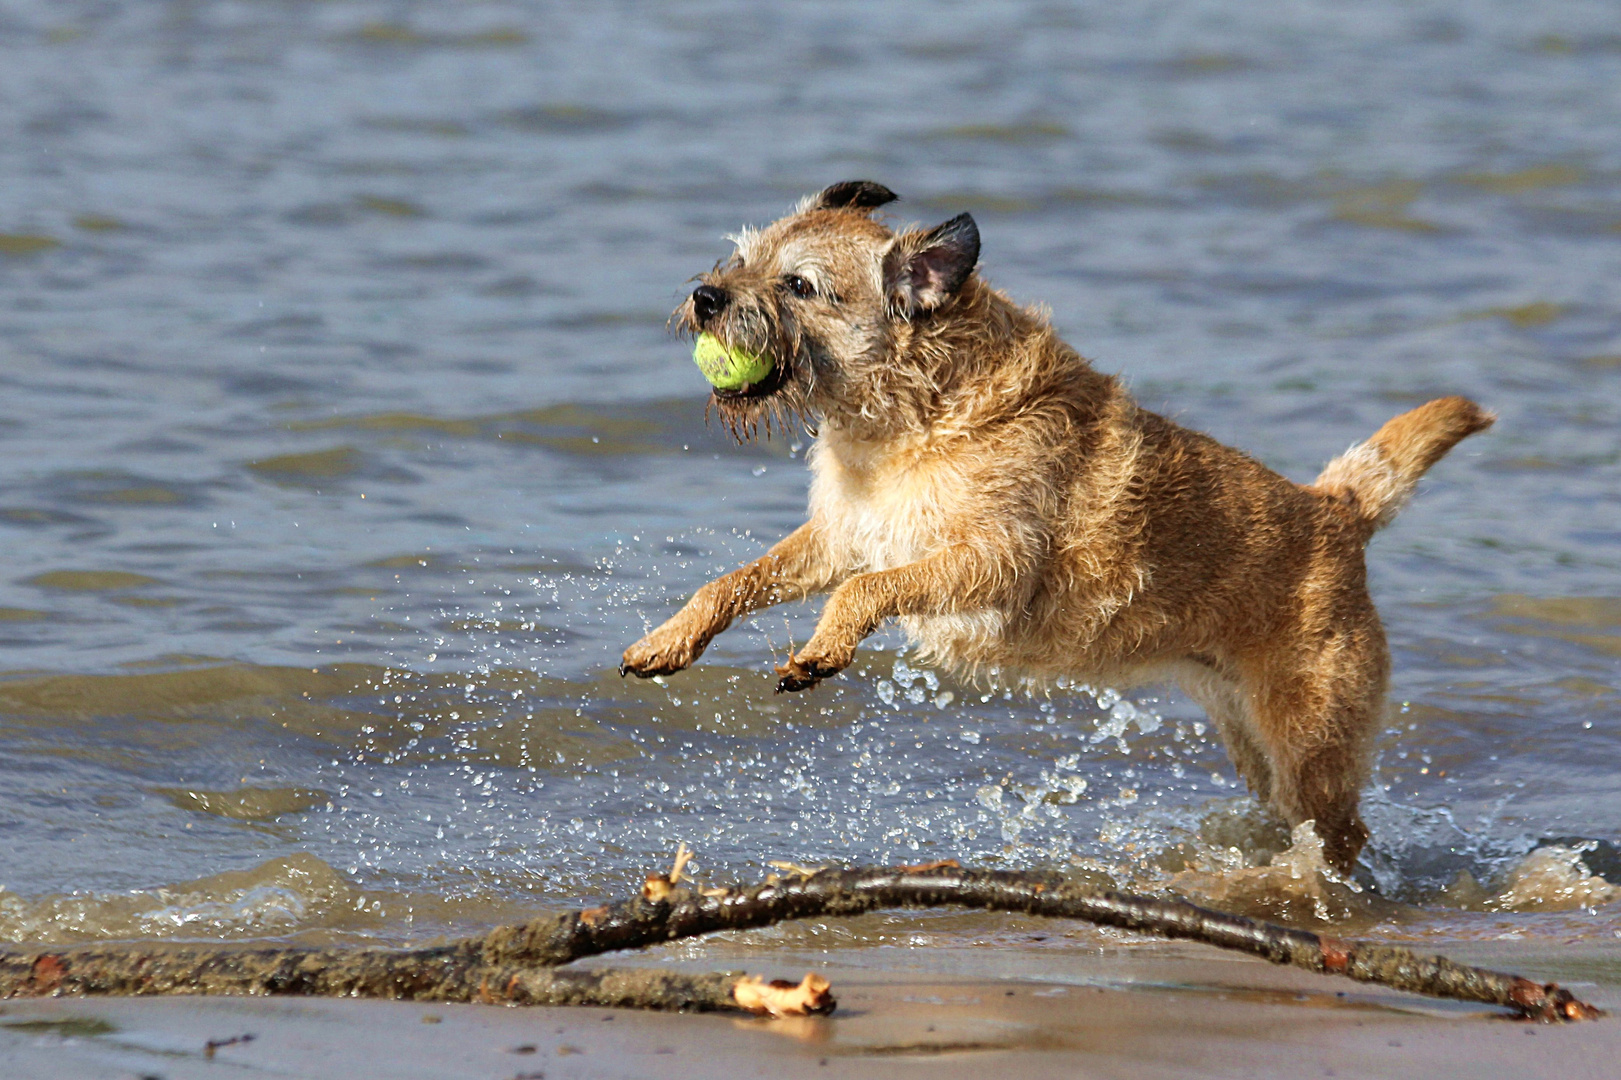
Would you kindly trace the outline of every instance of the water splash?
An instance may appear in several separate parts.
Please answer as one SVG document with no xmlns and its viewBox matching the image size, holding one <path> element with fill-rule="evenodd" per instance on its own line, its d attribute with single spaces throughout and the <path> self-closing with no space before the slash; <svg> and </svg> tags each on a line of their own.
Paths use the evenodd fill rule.
<svg viewBox="0 0 1621 1080">
<path fill-rule="evenodd" d="M 1222 910 L 1254 915 L 1298 925 L 1345 923 L 1354 919 L 1365 920 L 1379 907 L 1356 882 L 1341 876 L 1325 862 L 1322 842 L 1312 821 L 1303 822 L 1292 829 L 1286 849 L 1262 856 L 1238 846 L 1197 845 L 1187 868 L 1171 876 L 1166 885 L 1170 890 Z"/>
<path fill-rule="evenodd" d="M 1537 848 L 1507 868 L 1495 881 L 1481 886 L 1468 871 L 1462 871 L 1443 894 L 1447 901 L 1464 910 L 1506 912 L 1559 912 L 1596 909 L 1621 899 L 1621 888 L 1590 872 L 1581 856 L 1594 845 L 1565 846 L 1556 844 Z"/>
<path fill-rule="evenodd" d="M 482 591 L 441 613 L 413 664 L 407 647 L 395 666 L 334 668 L 290 682 L 283 728 L 322 733 L 332 754 L 318 768 L 283 779 L 301 800 L 225 813 L 214 796 L 247 790 L 220 785 L 185 788 L 208 797 L 176 799 L 172 786 L 159 789 L 174 806 L 219 822 L 269 821 L 364 896 L 435 894 L 454 904 L 557 903 L 622 895 L 681 840 L 696 847 L 711 881 L 753 880 L 769 858 L 812 864 L 946 859 L 1013 868 L 1059 865 L 1139 890 L 1176 892 L 1235 910 L 1307 923 L 1355 923 L 1391 919 L 1401 902 L 1465 908 L 1449 885 L 1461 869 L 1488 883 L 1533 847 L 1500 812 L 1464 827 L 1446 810 L 1403 806 L 1376 786 L 1367 799 L 1376 836 L 1360 878 L 1342 880 L 1325 867 L 1313 831 L 1290 833 L 1247 797 L 1232 797 L 1231 766 L 1202 714 L 1184 701 L 1059 684 L 1047 691 L 959 684 L 908 659 L 901 642 L 881 636 L 860 653 L 850 673 L 806 695 L 776 696 L 765 658 L 794 635 L 772 617 L 737 628 L 692 670 L 659 681 L 621 680 L 602 662 L 635 635 L 643 612 L 661 608 L 648 570 L 660 557 L 633 535 L 609 564 L 517 577 L 466 571 Z M 696 537 L 664 537 L 721 563 L 745 556 L 759 545 L 741 536 L 704 550 Z M 306 927 L 349 914 L 305 901 L 304 915 L 267 912 L 265 926 Z M 564 612 L 589 610 L 555 649 L 538 635 Z M 236 926 L 229 914 L 195 916 L 195 925 Z M 1600 879 L 1583 895 L 1603 903 Z"/>
</svg>

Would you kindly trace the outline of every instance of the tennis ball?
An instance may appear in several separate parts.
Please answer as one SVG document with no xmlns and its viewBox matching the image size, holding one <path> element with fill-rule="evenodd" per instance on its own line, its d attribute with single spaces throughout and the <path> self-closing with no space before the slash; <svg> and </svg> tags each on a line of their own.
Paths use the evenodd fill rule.
<svg viewBox="0 0 1621 1080">
<path fill-rule="evenodd" d="M 729 348 L 713 335 L 706 332 L 697 337 L 694 352 L 694 361 L 710 384 L 718 389 L 735 390 L 764 381 L 773 368 L 771 360 L 738 348 Z"/>
</svg>

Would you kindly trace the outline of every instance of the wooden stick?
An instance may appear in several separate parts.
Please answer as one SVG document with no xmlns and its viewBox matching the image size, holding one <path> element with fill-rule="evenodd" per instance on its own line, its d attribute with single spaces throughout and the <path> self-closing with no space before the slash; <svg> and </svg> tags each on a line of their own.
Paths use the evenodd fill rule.
<svg viewBox="0 0 1621 1080">
<path fill-rule="evenodd" d="M 964 869 L 949 861 L 925 866 L 824 870 L 777 878 L 746 889 L 693 891 L 670 880 L 678 874 L 651 875 L 642 895 L 616 904 L 546 916 L 453 944 L 429 949 L 270 947 L 259 945 L 184 947 L 141 945 L 0 952 L 0 995 L 192 993 L 290 994 L 545 1004 L 584 1004 L 695 1010 L 737 1007 L 738 974 L 690 976 L 655 971 L 549 971 L 577 959 L 725 930 L 754 928 L 799 918 L 842 917 L 893 908 L 966 907 L 1072 919 L 1240 951 L 1277 963 L 1434 997 L 1499 1005 L 1524 1018 L 1548 1022 L 1598 1018 L 1602 1013 L 1559 987 L 1389 945 L 1341 940 L 1187 904 L 1066 882 L 1057 875 Z M 831 1009 L 831 998 L 824 995 L 816 1012 Z"/>
</svg>

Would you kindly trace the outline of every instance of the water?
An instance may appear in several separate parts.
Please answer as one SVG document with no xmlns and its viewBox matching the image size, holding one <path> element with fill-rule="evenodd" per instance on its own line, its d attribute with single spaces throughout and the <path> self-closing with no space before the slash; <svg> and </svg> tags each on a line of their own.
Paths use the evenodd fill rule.
<svg viewBox="0 0 1621 1080">
<path fill-rule="evenodd" d="M 1047 865 L 1294 918 L 1454 937 L 1620 933 L 1621 695 L 1621 50 L 1610 4 L 1173 4 L 463 5 L 266 3 L 12 3 L 0 18 L 0 646 L 0 937 L 64 941 L 111 936 L 417 939 L 628 891 L 685 840 L 709 880 L 758 879 L 769 859 Z M 1326 881 L 1302 843 L 1261 822 L 1197 708 L 1172 693 L 1024 695 L 952 683 L 911 665 L 893 631 L 872 641 L 852 673 L 804 696 L 774 697 L 769 666 L 812 625 L 814 607 L 767 612 L 719 640 L 698 668 L 656 685 L 613 675 L 620 650 L 706 579 L 756 554 L 801 521 L 807 484 L 799 445 L 732 446 L 703 420 L 703 385 L 663 321 L 731 229 L 778 216 L 802 193 L 854 176 L 878 179 L 905 195 L 896 215 L 931 222 L 971 209 L 982 227 L 986 275 L 1020 299 L 1048 303 L 1065 337 L 1156 407 L 1301 479 L 1391 415 L 1434 394 L 1465 393 L 1501 412 L 1499 427 L 1455 450 L 1371 553 L 1371 580 L 1394 648 L 1393 702 L 1366 805 L 1375 836 L 1354 883 Z"/>
</svg>

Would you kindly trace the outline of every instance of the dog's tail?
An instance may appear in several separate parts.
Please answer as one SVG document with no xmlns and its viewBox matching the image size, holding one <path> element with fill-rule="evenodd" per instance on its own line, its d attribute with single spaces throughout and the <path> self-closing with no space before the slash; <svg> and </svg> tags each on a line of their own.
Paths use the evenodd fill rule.
<svg viewBox="0 0 1621 1080">
<path fill-rule="evenodd" d="M 1368 535 L 1390 523 L 1411 496 L 1421 476 L 1463 438 L 1491 426 L 1496 416 L 1461 396 L 1438 398 L 1388 421 L 1372 437 L 1331 461 L 1314 483 L 1313 490 L 1349 506 L 1365 525 Z"/>
</svg>

